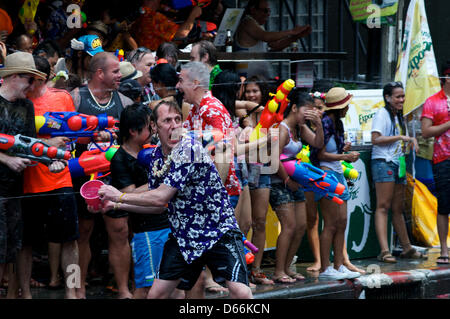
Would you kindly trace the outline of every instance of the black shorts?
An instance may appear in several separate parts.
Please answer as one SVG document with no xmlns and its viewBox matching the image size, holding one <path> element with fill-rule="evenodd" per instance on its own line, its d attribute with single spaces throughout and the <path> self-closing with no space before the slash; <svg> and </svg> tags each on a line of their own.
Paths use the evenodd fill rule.
<svg viewBox="0 0 450 319">
<path fill-rule="evenodd" d="M 0 264 L 7 263 L 11 263 L 15 262 L 18 253 L 22 246 L 22 227 L 21 200 L 16 198 L 12 199 L 7 199 L 0 195 Z"/>
<path fill-rule="evenodd" d="M 47 192 L 33 194 L 29 197 L 25 197 L 22 202 L 23 211 L 24 233 L 23 239 L 24 245 L 29 245 L 37 243 L 38 241 L 45 240 L 56 243 L 70 242 L 79 238 L 77 205 L 73 191 L 71 187 L 66 187 Z"/>
<path fill-rule="evenodd" d="M 433 165 L 433 176 L 435 185 L 435 189 L 437 201 L 437 208 L 438 214 L 443 215 L 450 215 L 450 159 L 446 160 L 441 162 Z"/>
<path fill-rule="evenodd" d="M 164 280 L 175 280 L 182 279 L 177 288 L 185 290 L 190 290 L 195 284 L 205 265 L 210 269 L 214 279 L 221 278 L 233 282 L 240 282 L 248 286 L 248 272 L 244 252 L 244 248 L 242 240 L 242 233 L 236 230 L 230 230 L 222 236 L 222 238 L 210 249 L 192 263 L 190 265 L 184 260 L 176 240 L 171 233 L 168 240 L 165 245 L 159 271 L 158 278 Z"/>
</svg>

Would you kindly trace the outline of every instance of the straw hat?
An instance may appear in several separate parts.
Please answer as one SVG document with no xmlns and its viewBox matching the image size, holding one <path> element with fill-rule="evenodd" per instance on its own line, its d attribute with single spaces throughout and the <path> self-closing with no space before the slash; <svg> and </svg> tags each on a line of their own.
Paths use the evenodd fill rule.
<svg viewBox="0 0 450 319">
<path fill-rule="evenodd" d="M 41 78 L 46 79 L 47 75 L 44 73 L 36 69 L 36 68 L 32 54 L 25 52 L 16 52 L 6 56 L 4 67 L 0 69 L 0 77 L 6 77 L 13 74 L 20 74 L 25 73 L 32 74 Z"/>
<path fill-rule="evenodd" d="M 326 106 L 325 111 L 329 110 L 333 110 L 342 109 L 344 108 L 350 103 L 353 96 L 351 94 L 347 93 L 345 89 L 340 87 L 334 87 L 329 90 L 326 95 L 325 104 Z"/>
<path fill-rule="evenodd" d="M 136 79 L 142 76 L 143 75 L 141 71 L 135 69 L 135 68 L 130 62 L 126 61 L 123 61 L 119 63 L 120 69 L 121 75 L 122 73 L 121 81 L 123 81 L 131 79 Z"/>
</svg>

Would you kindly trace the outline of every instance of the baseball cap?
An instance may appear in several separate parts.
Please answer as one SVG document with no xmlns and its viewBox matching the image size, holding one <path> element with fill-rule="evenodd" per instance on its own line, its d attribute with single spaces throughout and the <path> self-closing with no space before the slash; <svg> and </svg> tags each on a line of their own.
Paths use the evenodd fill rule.
<svg viewBox="0 0 450 319">
<path fill-rule="evenodd" d="M 71 44 L 72 49 L 77 50 L 82 50 L 92 56 L 100 52 L 104 52 L 100 38 L 96 35 L 85 35 L 83 36 L 82 36 L 77 39 L 72 39 Z"/>
</svg>

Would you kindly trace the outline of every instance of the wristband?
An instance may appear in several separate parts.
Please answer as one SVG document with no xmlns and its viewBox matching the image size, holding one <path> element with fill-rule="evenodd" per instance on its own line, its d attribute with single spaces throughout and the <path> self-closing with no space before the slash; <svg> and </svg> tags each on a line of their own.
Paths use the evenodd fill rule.
<svg viewBox="0 0 450 319">
<path fill-rule="evenodd" d="M 126 193 L 125 191 L 123 194 L 122 192 L 122 196 L 121 194 L 118 200 L 119 203 L 122 203 L 122 198 Z"/>
</svg>

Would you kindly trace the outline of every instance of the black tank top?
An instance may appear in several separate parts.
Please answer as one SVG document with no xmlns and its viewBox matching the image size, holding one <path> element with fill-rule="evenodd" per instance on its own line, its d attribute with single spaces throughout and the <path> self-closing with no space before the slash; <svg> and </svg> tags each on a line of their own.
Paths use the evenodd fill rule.
<svg viewBox="0 0 450 319">
<path fill-rule="evenodd" d="M 114 90 L 112 98 L 108 105 L 103 107 L 96 102 L 90 92 L 87 86 L 79 87 L 80 100 L 80 104 L 78 110 L 79 113 L 91 115 L 96 115 L 105 113 L 109 116 L 112 116 L 116 119 L 120 119 L 120 114 L 124 108 L 121 100 L 117 90 Z"/>
</svg>

